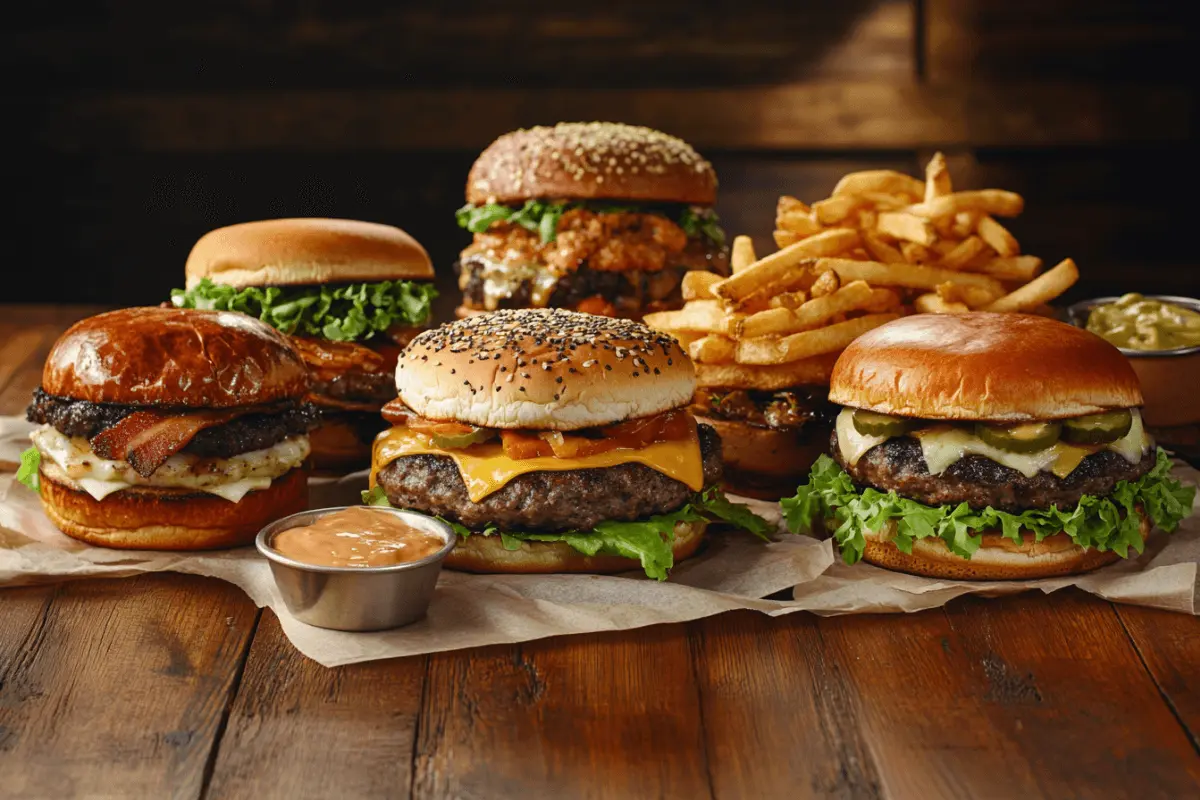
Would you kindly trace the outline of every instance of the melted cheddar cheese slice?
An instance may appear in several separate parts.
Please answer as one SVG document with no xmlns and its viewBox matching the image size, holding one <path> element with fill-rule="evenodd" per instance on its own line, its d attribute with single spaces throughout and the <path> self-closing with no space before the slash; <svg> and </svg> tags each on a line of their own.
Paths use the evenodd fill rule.
<svg viewBox="0 0 1200 800">
<path fill-rule="evenodd" d="M 472 502 L 479 502 L 522 474 L 543 471 L 559 471 L 611 467 L 629 463 L 640 463 L 683 483 L 695 492 L 703 489 L 703 464 L 695 426 L 690 426 L 690 436 L 679 440 L 657 443 L 639 449 L 621 448 L 579 458 L 541 457 L 517 460 L 506 456 L 499 441 L 487 442 L 464 450 L 440 449 L 429 445 L 424 437 L 402 427 L 395 427 L 380 434 L 375 441 L 370 486 L 375 487 L 377 472 L 400 457 L 422 454 L 434 454 L 453 458 L 457 465 Z"/>
</svg>

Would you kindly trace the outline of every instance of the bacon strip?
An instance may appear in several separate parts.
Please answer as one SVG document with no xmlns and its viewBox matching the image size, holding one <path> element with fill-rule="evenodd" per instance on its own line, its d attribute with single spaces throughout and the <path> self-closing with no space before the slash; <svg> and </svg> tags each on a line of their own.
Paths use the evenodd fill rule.
<svg viewBox="0 0 1200 800">
<path fill-rule="evenodd" d="M 117 424 L 101 432 L 89 441 L 93 451 L 102 458 L 127 461 L 140 476 L 148 477 L 170 457 L 181 450 L 203 429 L 226 423 L 246 412 L 245 408 L 223 411 L 209 411 L 185 414 L 156 411 L 136 411 L 120 420 Z"/>
</svg>

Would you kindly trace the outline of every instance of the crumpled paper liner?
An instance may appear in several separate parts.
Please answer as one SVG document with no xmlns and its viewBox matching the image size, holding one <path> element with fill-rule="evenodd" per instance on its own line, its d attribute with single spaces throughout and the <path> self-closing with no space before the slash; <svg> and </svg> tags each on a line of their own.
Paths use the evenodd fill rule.
<svg viewBox="0 0 1200 800">
<path fill-rule="evenodd" d="M 1174 536 L 1154 536 L 1142 558 L 1117 564 L 1088 575 L 1043 580 L 977 583 L 942 581 L 895 573 L 863 564 L 847 567 L 837 558 L 829 541 L 786 535 L 767 545 L 744 533 L 717 530 L 698 555 L 678 565 L 667 583 L 652 582 L 636 572 L 615 576 L 573 575 L 474 575 L 443 571 L 427 618 L 406 628 L 374 633 L 335 632 L 304 625 L 289 614 L 273 582 L 268 565 L 252 548 L 202 553 L 119 551 L 89 546 L 60 534 L 43 514 L 37 497 L 16 482 L 11 474 L 0 474 L 0 585 L 16 585 L 88 576 L 117 577 L 157 571 L 175 571 L 220 578 L 241 587 L 257 605 L 272 607 L 290 641 L 303 653 L 326 666 L 563 635 L 686 621 L 737 609 L 752 609 L 774 616 L 805 610 L 820 614 L 914 611 L 939 606 L 962 594 L 1004 595 L 1036 588 L 1048 593 L 1071 584 L 1110 600 L 1194 613 L 1200 543 L 1200 519 L 1193 515 Z M 365 479 L 360 473 L 340 479 L 313 479 L 314 507 L 353 503 Z M 31 425 L 17 418 L 0 418 L 0 462 L 16 463 Z M 777 505 L 745 500 L 775 523 L 783 533 Z M 1197 483 L 1200 473 L 1181 465 L 1176 472 L 1182 480 Z M 792 601 L 760 599 L 790 588 L 794 591 Z"/>
</svg>

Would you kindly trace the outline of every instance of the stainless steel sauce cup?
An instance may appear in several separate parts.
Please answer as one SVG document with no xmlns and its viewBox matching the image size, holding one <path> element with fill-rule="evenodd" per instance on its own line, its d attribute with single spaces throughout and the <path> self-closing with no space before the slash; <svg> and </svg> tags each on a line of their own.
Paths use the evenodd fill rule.
<svg viewBox="0 0 1200 800">
<path fill-rule="evenodd" d="M 426 614 L 444 560 L 456 543 L 456 535 L 449 525 L 434 518 L 413 512 L 380 507 L 371 510 L 397 515 L 406 523 L 440 537 L 446 543 L 439 551 L 419 561 L 380 567 L 331 567 L 308 564 L 284 556 L 273 548 L 272 541 L 277 534 L 287 529 L 309 525 L 321 517 L 343 510 L 348 507 L 334 507 L 300 512 L 275 521 L 260 531 L 256 539 L 257 550 L 269 560 L 273 577 L 287 607 L 296 618 L 312 626 L 347 631 L 371 631 L 399 627 L 419 620 Z"/>
</svg>

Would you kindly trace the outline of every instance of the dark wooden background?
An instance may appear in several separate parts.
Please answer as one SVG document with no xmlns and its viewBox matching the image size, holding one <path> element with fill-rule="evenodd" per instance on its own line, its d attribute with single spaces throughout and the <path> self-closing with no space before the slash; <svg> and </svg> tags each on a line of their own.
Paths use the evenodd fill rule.
<svg viewBox="0 0 1200 800">
<path fill-rule="evenodd" d="M 748 232 L 767 248 L 775 198 L 782 192 L 818 200 L 847 169 L 888 166 L 916 171 L 935 147 L 952 155 L 952 175 L 961 187 L 1007 187 L 1027 195 L 1026 213 L 1011 225 L 1027 251 L 1051 261 L 1071 255 L 1085 274 L 1072 297 L 1126 290 L 1197 293 L 1194 123 L 1196 38 L 1185 3 L 1165 0 L 850 0 L 838 3 L 623 1 L 594 4 L 460 1 L 448 6 L 402 2 L 216 2 L 184 4 L 116 0 L 101 4 L 47 4 L 13 13 L 0 33 L 0 64 L 9 85 L 3 166 L 9 205 L 2 300 L 153 304 L 179 283 L 191 242 L 213 226 L 276 215 L 330 215 L 385 221 L 403 226 L 427 245 L 444 277 L 466 237 L 453 221 L 470 163 L 494 137 L 515 127 L 573 119 L 610 119 L 652 125 L 689 139 L 715 163 L 722 182 L 718 208 L 731 232 Z"/>
</svg>

